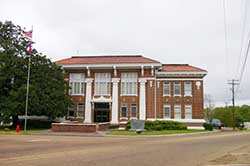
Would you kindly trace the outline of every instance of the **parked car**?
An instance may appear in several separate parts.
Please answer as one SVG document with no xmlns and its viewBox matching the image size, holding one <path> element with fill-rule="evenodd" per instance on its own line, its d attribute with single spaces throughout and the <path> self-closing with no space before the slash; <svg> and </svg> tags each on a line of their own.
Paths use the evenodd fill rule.
<svg viewBox="0 0 250 166">
<path fill-rule="evenodd" d="M 212 119 L 211 124 L 212 124 L 214 128 L 221 129 L 222 126 L 223 128 L 223 125 L 219 119 Z"/>
</svg>

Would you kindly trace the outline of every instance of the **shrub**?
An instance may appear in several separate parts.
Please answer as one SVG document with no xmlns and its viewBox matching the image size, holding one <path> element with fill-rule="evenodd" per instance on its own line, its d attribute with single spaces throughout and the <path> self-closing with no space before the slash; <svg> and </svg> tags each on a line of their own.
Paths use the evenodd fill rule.
<svg viewBox="0 0 250 166">
<path fill-rule="evenodd" d="M 129 120 L 128 123 L 126 125 L 126 130 L 132 129 L 131 128 L 131 122 Z"/>
<path fill-rule="evenodd" d="M 117 124 L 110 124 L 109 129 L 118 129 L 119 127 L 119 125 Z"/>
<path fill-rule="evenodd" d="M 145 124 L 145 130 L 152 131 L 170 130 L 187 130 L 187 125 L 185 124 L 179 123 L 181 122 L 171 121 L 158 121 L 160 120 L 152 121 L 147 121 L 146 119 Z M 132 129 L 131 128 L 131 122 L 129 121 L 126 126 L 126 130 Z"/>
<path fill-rule="evenodd" d="M 39 128 L 37 129 L 51 128 L 51 123 L 53 123 L 53 121 L 47 120 L 34 120 L 28 119 L 27 122 L 27 127 L 28 129 L 32 129 Z M 22 130 L 24 127 L 24 120 L 20 120 L 20 126 Z"/>
<path fill-rule="evenodd" d="M 204 123 L 203 126 L 205 129 L 205 130 L 209 130 L 212 131 L 213 129 L 213 125 L 212 124 Z"/>
</svg>

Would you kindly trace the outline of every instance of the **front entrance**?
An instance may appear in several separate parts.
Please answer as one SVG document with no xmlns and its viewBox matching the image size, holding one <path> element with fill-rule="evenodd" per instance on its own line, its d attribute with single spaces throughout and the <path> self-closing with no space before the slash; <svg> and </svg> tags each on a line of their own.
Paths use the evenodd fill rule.
<svg viewBox="0 0 250 166">
<path fill-rule="evenodd" d="M 110 110 L 109 103 L 94 103 L 94 122 L 109 122 L 110 120 Z"/>
</svg>

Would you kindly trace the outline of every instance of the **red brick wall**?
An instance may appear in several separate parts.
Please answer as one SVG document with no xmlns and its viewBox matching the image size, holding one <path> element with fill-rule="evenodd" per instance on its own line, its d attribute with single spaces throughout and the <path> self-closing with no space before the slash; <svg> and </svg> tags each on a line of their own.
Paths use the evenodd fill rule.
<svg viewBox="0 0 250 166">
<path fill-rule="evenodd" d="M 79 120 L 77 121 L 82 122 L 84 120 L 85 110 L 85 95 L 73 95 L 75 96 L 70 95 L 70 97 L 73 103 L 74 111 L 74 117 L 72 118 L 67 117 L 67 111 L 69 110 L 66 110 L 66 119 L 73 120 Z M 84 73 L 86 78 L 86 70 L 68 70 L 70 71 L 66 71 L 64 75 L 66 81 L 69 86 L 69 73 Z M 77 107 L 78 103 L 82 103 L 84 106 L 83 114 L 82 118 L 78 118 L 76 117 L 77 113 Z M 86 84 L 84 87 L 84 92 L 86 92 Z M 67 95 L 69 95 L 69 92 L 67 92 Z"/>
<path fill-rule="evenodd" d="M 180 81 L 181 83 L 181 96 L 174 96 L 174 82 L 176 81 L 170 81 L 171 85 L 169 86 L 171 87 L 170 90 L 171 95 L 169 96 L 163 96 L 163 81 L 162 80 L 157 82 L 159 82 L 159 89 L 157 86 L 157 118 L 163 118 L 163 108 L 164 104 L 166 104 L 170 105 L 171 114 L 171 118 L 174 118 L 174 105 L 176 104 L 181 105 L 181 116 L 184 120 L 185 116 L 185 105 L 188 104 L 192 105 L 192 118 L 195 119 L 202 119 L 204 118 L 203 101 L 203 81 L 200 81 L 201 83 L 200 89 L 198 90 L 196 85 L 196 81 L 192 81 L 192 96 L 184 96 L 184 82 L 186 81 Z"/>
<path fill-rule="evenodd" d="M 96 132 L 96 126 L 95 124 L 89 125 L 91 124 L 86 125 L 82 124 L 71 124 L 73 125 L 68 124 L 64 124 L 52 123 L 52 131 L 56 131 L 56 132 L 60 131 L 65 132 Z"/>
<path fill-rule="evenodd" d="M 163 108 L 164 104 L 169 104 L 171 112 L 171 118 L 174 118 L 174 104 L 181 104 L 181 117 L 185 119 L 185 104 L 189 104 L 192 105 L 192 113 L 193 119 L 204 119 L 203 108 L 203 81 L 200 81 L 201 85 L 199 90 L 197 90 L 196 81 L 192 81 L 192 97 L 184 97 L 184 80 L 180 81 L 181 83 L 181 90 L 182 96 L 178 97 L 174 96 L 174 81 L 170 81 L 171 83 L 171 97 L 163 96 L 163 81 L 158 79 L 155 83 L 154 76 L 151 76 L 151 69 L 144 69 L 144 77 L 152 78 L 146 82 L 146 118 L 155 118 L 155 94 L 156 96 L 156 118 L 163 118 Z M 139 118 L 139 108 L 140 84 L 138 81 L 137 90 L 137 96 L 121 96 L 121 79 L 118 86 L 118 97 L 119 95 L 118 103 L 118 120 L 121 121 L 121 107 L 123 103 L 127 105 L 127 117 L 129 121 L 131 112 L 131 104 L 137 104 L 137 118 Z M 94 70 L 90 68 L 91 74 L 90 78 L 93 78 L 92 87 L 92 97 L 94 94 L 94 83 L 95 73 L 99 73 L 101 72 L 106 73 L 111 73 L 111 77 L 113 78 L 114 70 L 112 69 L 107 69 L 103 70 L 103 69 Z M 83 103 L 85 106 L 85 96 L 70 96 L 74 104 L 74 110 L 76 116 L 77 106 L 78 103 Z M 138 78 L 142 77 L 141 76 L 141 69 L 131 69 L 127 70 L 123 69 L 117 69 L 117 77 L 120 78 L 122 72 L 138 72 Z M 68 78 L 69 74 L 67 73 L 85 73 L 85 77 L 87 78 L 87 70 L 71 70 L 65 73 L 65 78 Z M 110 96 L 103 96 L 108 98 L 112 97 L 112 81 L 110 87 Z M 93 121 L 93 111 L 91 117 Z M 86 91 L 86 83 L 85 85 L 85 93 Z M 111 117 L 112 113 L 110 113 L 110 121 Z M 156 93 L 155 90 L 155 86 L 156 84 Z M 188 79 L 187 77 L 182 79 Z M 99 95 L 95 97 L 100 97 Z M 81 121 L 81 119 L 78 120 Z"/>
<path fill-rule="evenodd" d="M 155 84 L 155 80 L 148 80 L 146 84 L 146 118 L 155 118 L 155 86 L 156 88 Z"/>
</svg>

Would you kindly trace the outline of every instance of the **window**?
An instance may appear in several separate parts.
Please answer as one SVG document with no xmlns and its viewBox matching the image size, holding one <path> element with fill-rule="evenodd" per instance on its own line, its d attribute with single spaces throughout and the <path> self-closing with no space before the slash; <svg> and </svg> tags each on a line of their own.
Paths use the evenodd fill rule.
<svg viewBox="0 0 250 166">
<path fill-rule="evenodd" d="M 136 104 L 131 104 L 131 118 L 137 118 L 137 108 Z"/>
<path fill-rule="evenodd" d="M 83 118 L 83 113 L 84 105 L 81 103 L 80 102 L 77 106 L 77 118 Z"/>
<path fill-rule="evenodd" d="M 74 116 L 74 106 L 72 105 L 68 107 L 68 112 L 67 117 L 69 118 L 73 118 Z"/>
<path fill-rule="evenodd" d="M 175 105 L 174 108 L 174 118 L 177 119 L 181 119 L 181 105 Z"/>
<path fill-rule="evenodd" d="M 165 119 L 169 119 L 170 117 L 170 105 L 165 104 L 164 107 L 164 117 Z"/>
<path fill-rule="evenodd" d="M 95 73 L 95 95 L 110 95 L 110 90 L 111 74 L 109 73 Z"/>
<path fill-rule="evenodd" d="M 83 95 L 84 93 L 84 74 L 76 73 L 71 73 L 70 76 L 70 84 L 71 90 L 70 88 L 69 94 L 74 95 Z"/>
<path fill-rule="evenodd" d="M 192 106 L 190 105 L 185 105 L 185 118 L 188 119 L 192 119 Z"/>
<path fill-rule="evenodd" d="M 163 85 L 163 90 L 164 96 L 170 96 L 170 82 L 169 81 L 165 81 Z"/>
<path fill-rule="evenodd" d="M 125 104 L 123 104 L 123 106 L 121 108 L 121 118 L 126 118 L 127 116 L 127 108 Z"/>
<path fill-rule="evenodd" d="M 179 82 L 174 82 L 174 95 L 176 96 L 180 96 L 181 94 L 181 83 Z"/>
<path fill-rule="evenodd" d="M 137 93 L 137 73 L 121 73 L 121 94 L 124 95 L 136 95 Z"/>
<path fill-rule="evenodd" d="M 185 87 L 184 85 L 185 92 L 185 96 L 192 96 L 192 82 L 188 81 L 190 82 L 185 82 Z"/>
</svg>

